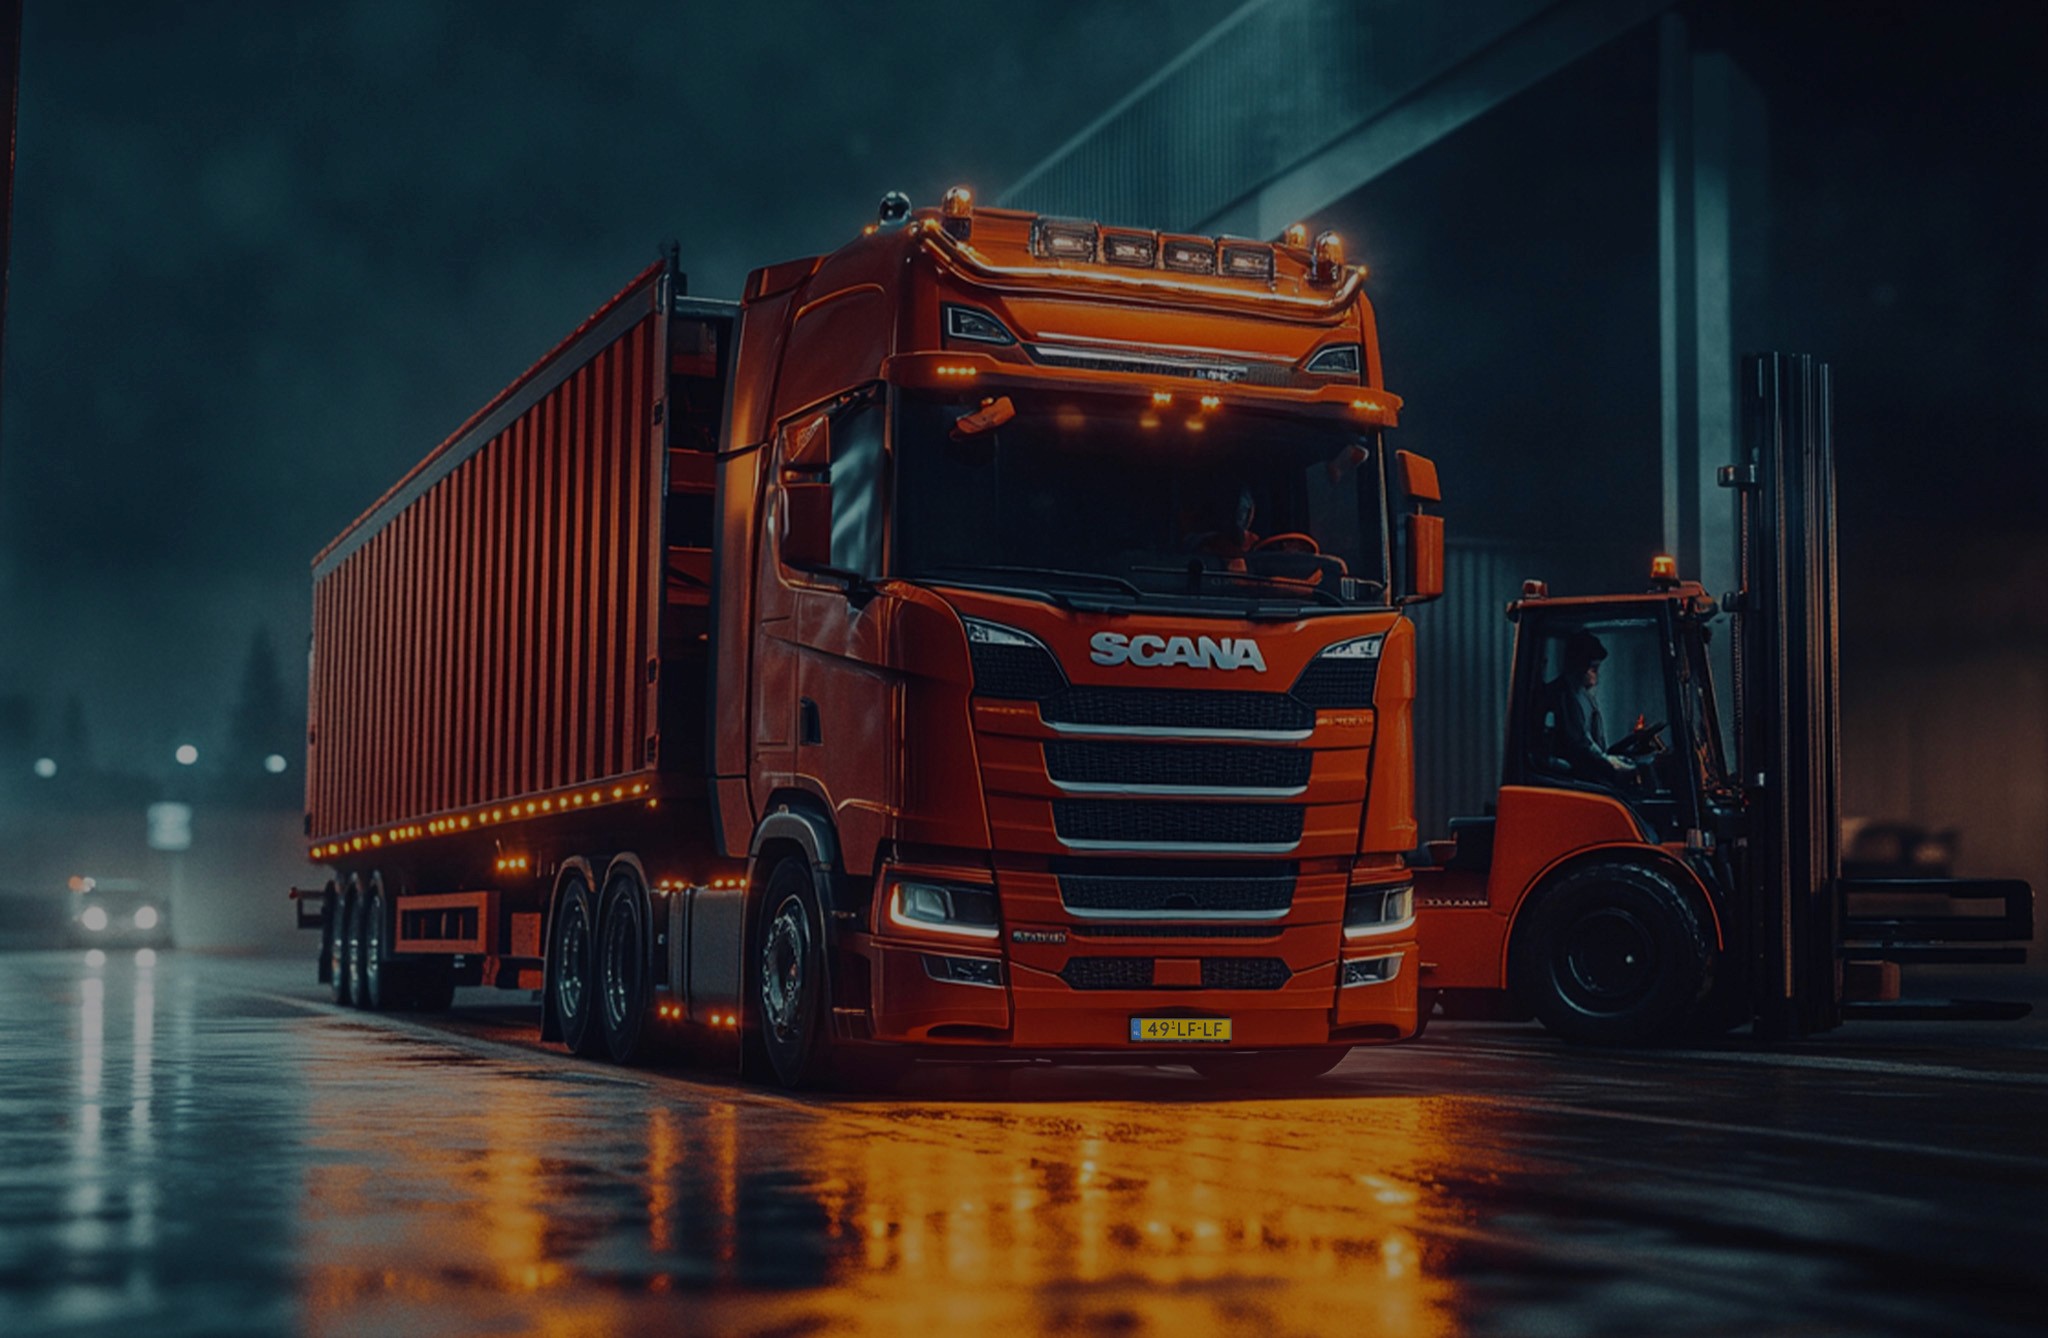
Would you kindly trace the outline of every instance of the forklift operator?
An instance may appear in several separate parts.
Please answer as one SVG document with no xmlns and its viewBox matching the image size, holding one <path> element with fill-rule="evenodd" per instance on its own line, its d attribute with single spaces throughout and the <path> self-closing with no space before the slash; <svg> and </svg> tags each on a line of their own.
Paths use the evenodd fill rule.
<svg viewBox="0 0 2048 1338">
<path fill-rule="evenodd" d="M 1594 694 L 1599 682 L 1600 664 L 1608 657 L 1605 645 L 1591 633 L 1580 629 L 1566 639 L 1561 674 L 1543 685 L 1540 698 L 1541 718 L 1547 751 L 1565 764 L 1571 775 L 1582 779 L 1608 783 L 1634 774 L 1636 764 L 1607 750 L 1601 710 Z"/>
</svg>

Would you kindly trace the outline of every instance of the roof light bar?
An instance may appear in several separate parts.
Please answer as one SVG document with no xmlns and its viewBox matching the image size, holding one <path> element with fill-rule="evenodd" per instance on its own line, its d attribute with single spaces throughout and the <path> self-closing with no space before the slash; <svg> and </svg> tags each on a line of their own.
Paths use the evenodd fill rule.
<svg viewBox="0 0 2048 1338">
<path fill-rule="evenodd" d="M 1083 220 L 1039 218 L 1032 226 L 1031 249 L 1034 255 L 1046 259 L 1093 261 L 1097 255 L 1098 229 L 1093 222 Z"/>
<path fill-rule="evenodd" d="M 1221 272 L 1231 277 L 1262 279 L 1271 282 L 1275 274 L 1274 252 L 1266 244 L 1225 242 L 1220 245 Z"/>
<path fill-rule="evenodd" d="M 1155 267 L 1160 245 L 1156 234 L 1105 230 L 1101 236 L 1102 258 L 1105 263 L 1146 268 Z"/>
<path fill-rule="evenodd" d="M 1191 238 L 1171 238 L 1163 241 L 1163 264 L 1165 268 L 1185 273 L 1212 274 L 1216 272 L 1216 254 L 1214 244 L 1207 239 Z"/>
</svg>

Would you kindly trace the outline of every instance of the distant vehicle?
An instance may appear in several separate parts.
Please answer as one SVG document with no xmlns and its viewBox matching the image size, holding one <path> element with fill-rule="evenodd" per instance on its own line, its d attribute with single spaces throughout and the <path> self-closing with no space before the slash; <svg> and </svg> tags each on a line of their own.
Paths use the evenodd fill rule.
<svg viewBox="0 0 2048 1338">
<path fill-rule="evenodd" d="M 172 942 L 169 907 L 165 899 L 135 879 L 97 879 L 76 875 L 70 880 L 71 900 L 68 935 L 72 945 L 83 947 L 170 947 Z"/>
</svg>

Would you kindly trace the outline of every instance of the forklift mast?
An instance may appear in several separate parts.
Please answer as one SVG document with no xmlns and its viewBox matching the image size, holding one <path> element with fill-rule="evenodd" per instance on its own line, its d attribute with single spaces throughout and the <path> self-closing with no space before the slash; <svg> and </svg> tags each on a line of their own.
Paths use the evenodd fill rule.
<svg viewBox="0 0 2048 1338">
<path fill-rule="evenodd" d="M 1745 794 L 1746 834 L 1737 862 L 1740 897 L 1748 903 L 1751 999 L 1760 1035 L 1792 1038 L 1834 1028 L 1848 1015 L 1992 1020 L 2025 1014 L 2024 1003 L 1898 1000 L 1898 967 L 1908 963 L 2017 963 L 2032 932 L 2032 894 L 2023 880 L 1842 878 L 1836 529 L 1831 382 L 1828 366 L 1804 355 L 1765 354 L 1744 359 L 1741 458 L 1719 474 L 1738 499 L 1738 588 L 1725 603 L 1733 615 L 1733 700 L 1737 771 Z M 1994 914 L 1957 914 L 1958 904 L 1999 904 Z"/>
</svg>

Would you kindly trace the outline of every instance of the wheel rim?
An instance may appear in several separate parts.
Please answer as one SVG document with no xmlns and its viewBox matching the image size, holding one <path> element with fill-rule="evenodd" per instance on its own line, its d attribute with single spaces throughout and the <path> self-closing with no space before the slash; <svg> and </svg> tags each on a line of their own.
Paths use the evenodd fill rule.
<svg viewBox="0 0 2048 1338">
<path fill-rule="evenodd" d="M 764 938 L 761 966 L 761 1000 L 763 1017 L 771 1036 L 778 1042 L 792 1042 L 800 1033 L 809 932 L 808 923 L 800 900 L 792 895 L 779 905 Z"/>
<path fill-rule="evenodd" d="M 1655 939 L 1645 924 L 1632 912 L 1619 907 L 1604 907 L 1586 914 L 1573 924 L 1560 942 L 1560 974 L 1573 1000 L 1594 1011 L 1612 1011 L 1637 1002 L 1651 989 L 1660 971 Z"/>
<path fill-rule="evenodd" d="M 567 1018 L 581 1017 L 584 1007 L 584 974 L 580 966 L 587 956 L 589 944 L 589 931 L 585 898 L 573 896 L 565 900 L 563 925 L 560 939 L 561 959 L 554 973 L 557 1000 L 560 1011 Z"/>
<path fill-rule="evenodd" d="M 337 931 L 335 937 L 333 970 L 337 995 L 343 1002 L 352 1002 L 354 965 L 355 961 L 356 904 L 352 896 L 342 900 L 336 921 Z"/>
<path fill-rule="evenodd" d="M 628 1020 L 632 1006 L 634 966 L 638 955 L 637 926 L 622 898 L 607 918 L 604 931 L 602 985 L 609 1020 L 614 1027 L 622 1027 Z"/>
</svg>

